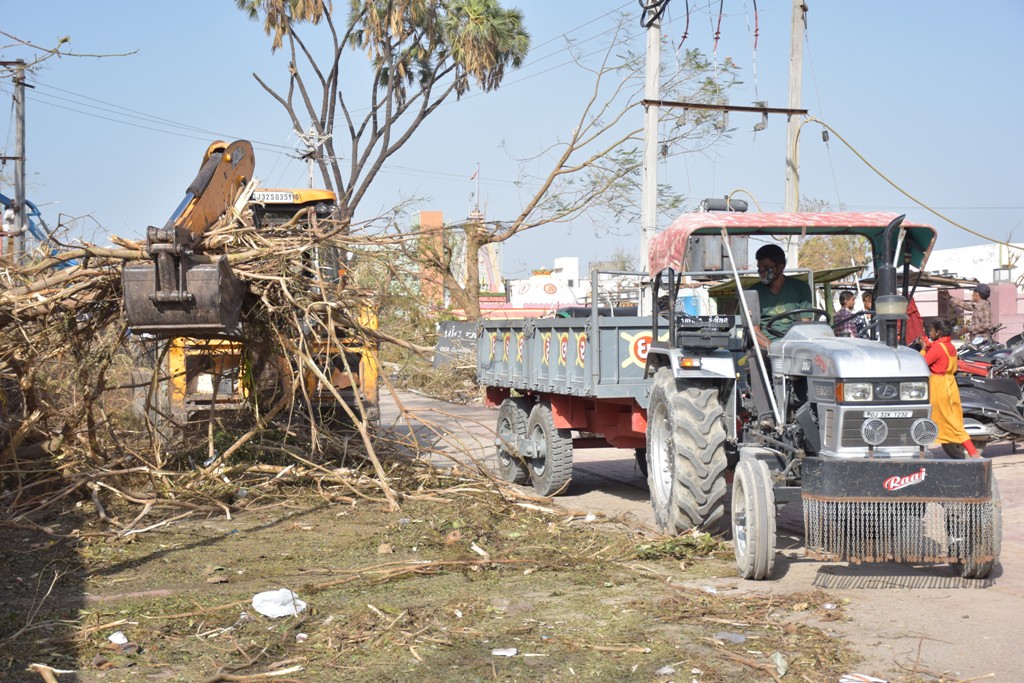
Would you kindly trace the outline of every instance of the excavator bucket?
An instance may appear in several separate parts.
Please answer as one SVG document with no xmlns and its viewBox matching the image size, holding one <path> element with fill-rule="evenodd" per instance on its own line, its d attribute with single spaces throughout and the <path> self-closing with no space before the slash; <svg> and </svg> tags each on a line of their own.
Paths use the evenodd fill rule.
<svg viewBox="0 0 1024 683">
<path fill-rule="evenodd" d="M 132 331 L 137 334 L 146 333 L 162 336 L 212 337 L 238 334 L 240 315 L 245 286 L 233 273 L 226 257 L 196 255 L 195 251 L 206 232 L 233 203 L 252 176 L 255 158 L 249 141 L 240 140 L 229 144 L 219 141 L 209 145 L 199 172 L 188 188 L 184 198 L 163 228 L 149 227 L 147 231 L 147 252 L 153 262 L 133 264 L 123 269 L 122 278 L 126 314 Z"/>
<path fill-rule="evenodd" d="M 179 301 L 162 302 L 154 294 L 159 291 L 158 263 L 142 263 L 126 266 L 123 271 L 124 300 L 127 316 L 132 332 L 136 334 L 147 333 L 162 337 L 179 336 L 203 337 L 235 335 L 239 333 L 240 314 L 246 286 L 232 272 L 226 257 L 221 257 L 211 262 L 194 262 L 193 257 L 182 256 L 178 266 L 183 287 L 188 294 Z"/>
</svg>

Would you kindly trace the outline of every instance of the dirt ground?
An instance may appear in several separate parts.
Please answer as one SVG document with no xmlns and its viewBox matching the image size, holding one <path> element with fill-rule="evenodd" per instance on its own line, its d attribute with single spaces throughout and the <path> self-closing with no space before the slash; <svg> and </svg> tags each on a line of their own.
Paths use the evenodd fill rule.
<svg viewBox="0 0 1024 683">
<path fill-rule="evenodd" d="M 26 669 L 35 662 L 54 668 L 56 681 L 531 681 L 835 681 L 856 671 L 891 681 L 1020 680 L 1024 664 L 1017 630 L 1024 604 L 1020 539 L 1024 522 L 1016 504 L 1024 493 L 1024 456 L 992 450 L 1006 507 L 1002 566 L 986 581 L 964 582 L 944 566 L 848 565 L 811 562 L 802 557 L 798 509 L 782 511 L 776 574 L 771 581 L 749 582 L 736 578 L 729 543 L 700 536 L 666 540 L 652 529 L 646 488 L 627 452 L 604 450 L 578 452 L 573 484 L 557 504 L 527 500 L 483 482 L 452 476 L 418 481 L 395 512 L 340 487 L 311 490 L 283 478 L 258 491 L 237 491 L 235 514 L 173 523 L 111 543 L 89 534 L 99 526 L 88 501 L 46 520 L 46 529 L 16 523 L 1 527 L 0 680 L 38 682 L 46 679 Z M 402 406 L 435 423 L 417 426 L 397 419 L 398 405 L 385 410 L 385 423 L 412 433 L 421 445 L 484 458 L 490 453 L 492 413 L 481 407 L 452 406 L 405 394 Z M 291 588 L 308 607 L 297 615 L 270 619 L 253 609 L 254 594 Z M 55 541 L 53 536 L 78 529 L 79 540 Z M 119 646 L 109 640 L 118 631 L 129 641 Z"/>
<path fill-rule="evenodd" d="M 983 680 L 1024 681 L 1024 650 L 1019 645 L 1021 616 L 1024 612 L 1024 452 L 1017 452 L 1010 444 L 1000 443 L 986 449 L 1001 491 L 1003 506 L 1003 542 L 1000 562 L 986 580 L 960 580 L 947 565 L 920 565 L 823 563 L 806 559 L 803 546 L 802 510 L 799 503 L 787 505 L 780 511 L 775 571 L 771 580 L 759 582 L 737 580 L 730 569 L 715 585 L 727 587 L 722 594 L 788 595 L 815 589 L 825 590 L 845 605 L 846 618 L 833 625 L 836 633 L 861 659 L 856 671 L 890 681 Z M 582 514 L 595 510 L 640 529 L 655 527 L 647 487 L 630 451 L 611 449 L 575 450 L 573 479 L 567 491 L 557 499 L 558 504 Z M 462 444 L 475 437 L 481 453 L 490 453 L 495 412 L 479 406 L 450 406 L 414 396 L 405 398 L 407 408 L 442 419 L 449 416 L 452 429 L 451 439 Z"/>
<path fill-rule="evenodd" d="M 57 681 L 435 681 L 466 680 L 564 681 L 770 680 L 777 677 L 833 681 L 853 663 L 835 628 L 846 617 L 844 605 L 818 589 L 786 596 L 738 595 L 720 582 L 731 573 L 729 551 L 708 536 L 695 536 L 663 543 L 617 524 L 571 516 L 531 503 L 524 507 L 473 484 L 455 485 L 406 502 L 396 513 L 373 501 L 346 502 L 292 488 L 286 482 L 255 495 L 237 516 L 185 521 L 143 533 L 133 542 L 54 544 L 49 536 L 23 528 L 4 530 L 1 670 L 5 681 L 40 681 L 40 676 L 25 669 L 36 662 L 58 669 Z M 256 593 L 282 588 L 292 589 L 308 606 L 298 615 L 274 619 L 258 614 L 251 601 Z M 86 535 L 95 523 L 66 515 L 52 521 L 57 533 L 77 525 Z M 122 646 L 109 640 L 118 631 L 129 641 Z"/>
</svg>

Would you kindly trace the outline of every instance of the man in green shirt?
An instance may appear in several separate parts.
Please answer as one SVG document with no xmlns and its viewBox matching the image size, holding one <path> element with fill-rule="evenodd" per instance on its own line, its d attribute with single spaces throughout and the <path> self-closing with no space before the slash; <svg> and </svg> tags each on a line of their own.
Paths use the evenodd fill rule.
<svg viewBox="0 0 1024 683">
<path fill-rule="evenodd" d="M 749 288 L 759 295 L 761 326 L 773 316 L 792 310 L 812 307 L 810 289 L 807 283 L 785 276 L 786 255 L 783 249 L 777 244 L 767 244 L 758 249 L 755 255 L 760 281 Z M 759 326 L 755 328 L 758 348 L 750 350 L 749 363 L 751 396 L 755 405 L 756 417 L 762 426 L 769 428 L 775 426 L 767 394 L 768 390 L 753 353 L 762 353 L 766 368 L 770 368 L 766 352 L 769 342 L 782 336 L 793 324 L 792 318 L 781 318 L 774 323 L 770 331 Z"/>
<path fill-rule="evenodd" d="M 791 310 L 813 307 L 810 289 L 807 283 L 788 277 L 784 274 L 786 259 L 784 250 L 778 244 L 766 244 L 757 250 L 755 255 L 760 281 L 751 286 L 751 290 L 758 292 L 760 305 L 760 315 L 762 324 L 769 318 Z M 792 325 L 794 321 L 790 318 L 782 318 L 775 322 L 771 331 L 758 328 L 757 333 L 759 345 L 763 348 L 767 348 L 767 343 L 782 336 Z"/>
</svg>

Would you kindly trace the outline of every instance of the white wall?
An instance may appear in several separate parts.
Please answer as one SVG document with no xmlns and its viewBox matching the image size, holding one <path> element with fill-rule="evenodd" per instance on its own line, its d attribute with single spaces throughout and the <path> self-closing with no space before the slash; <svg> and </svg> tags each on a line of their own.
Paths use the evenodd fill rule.
<svg viewBox="0 0 1024 683">
<path fill-rule="evenodd" d="M 994 281 L 993 270 L 1005 265 L 1014 264 L 1010 280 L 1015 281 L 1024 275 L 1024 250 L 1024 243 L 1013 244 L 1021 249 L 1008 249 L 997 244 L 989 244 L 951 249 L 933 250 L 925 268 L 929 273 L 938 274 L 947 271 L 949 275 L 967 279 L 973 278 L 983 283 L 990 283 Z"/>
</svg>

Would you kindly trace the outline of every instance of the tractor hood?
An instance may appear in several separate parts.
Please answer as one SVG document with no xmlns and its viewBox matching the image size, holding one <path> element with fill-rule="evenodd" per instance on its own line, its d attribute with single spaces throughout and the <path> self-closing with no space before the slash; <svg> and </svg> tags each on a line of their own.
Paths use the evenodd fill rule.
<svg viewBox="0 0 1024 683">
<path fill-rule="evenodd" d="M 805 376 L 826 378 L 861 379 L 893 379 L 928 378 L 929 369 L 921 354 L 907 347 L 892 348 L 876 340 L 852 338 L 836 338 L 827 324 L 797 324 L 790 329 L 785 336 L 771 343 L 769 350 L 773 371 L 789 376 Z"/>
</svg>

